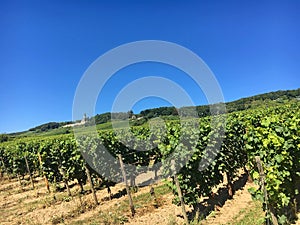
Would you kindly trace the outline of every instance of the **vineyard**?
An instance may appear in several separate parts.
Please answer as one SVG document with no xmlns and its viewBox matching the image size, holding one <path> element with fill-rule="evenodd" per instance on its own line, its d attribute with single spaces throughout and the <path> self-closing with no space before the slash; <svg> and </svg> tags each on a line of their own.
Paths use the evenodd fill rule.
<svg viewBox="0 0 300 225">
<path fill-rule="evenodd" d="M 49 204 L 55 204 L 53 199 L 62 198 L 75 201 L 75 196 L 83 196 L 92 192 L 89 207 L 84 207 L 83 211 L 88 212 L 103 202 L 117 202 L 116 194 L 129 197 L 129 201 L 124 201 L 124 206 L 128 212 L 116 220 L 115 224 L 127 223 L 129 219 L 141 214 L 139 206 L 144 201 L 151 201 L 151 207 L 158 208 L 163 207 L 164 202 L 161 197 L 168 193 L 173 195 L 172 202 L 180 208 L 185 223 L 201 224 L 210 212 L 202 211 L 201 204 L 204 199 L 214 197 L 215 190 L 226 181 L 228 199 L 234 198 L 235 192 L 234 183 L 241 176 L 242 170 L 255 184 L 248 189 L 254 199 L 261 201 L 265 213 L 265 224 L 288 224 L 296 221 L 300 202 L 300 104 L 296 102 L 265 108 L 261 107 L 227 114 L 214 116 L 212 124 L 212 117 L 205 117 L 196 119 L 165 121 L 165 124 L 155 123 L 150 126 L 133 126 L 128 130 L 121 128 L 113 130 L 98 131 L 96 136 L 83 129 L 75 136 L 71 134 L 59 135 L 48 137 L 25 137 L 1 143 L 0 148 L 1 182 L 16 179 L 20 187 L 24 187 L 24 183 L 33 190 L 37 189 L 37 185 L 44 185 L 50 197 Z M 139 178 L 148 171 L 154 176 L 139 183 Z M 96 193 L 105 190 L 107 194 L 101 200 Z M 145 188 L 137 187 L 150 185 L 150 198 L 146 197 L 148 193 Z M 159 178 L 165 178 L 163 184 L 154 182 Z M 79 190 L 72 193 L 74 185 L 78 185 Z M 60 220 L 51 220 L 52 224 L 60 223 Z M 134 195 L 140 191 L 140 199 Z M 192 212 L 187 215 L 186 207 Z M 225 120 L 225 128 L 221 126 Z M 129 185 L 121 185 L 122 181 Z"/>
</svg>

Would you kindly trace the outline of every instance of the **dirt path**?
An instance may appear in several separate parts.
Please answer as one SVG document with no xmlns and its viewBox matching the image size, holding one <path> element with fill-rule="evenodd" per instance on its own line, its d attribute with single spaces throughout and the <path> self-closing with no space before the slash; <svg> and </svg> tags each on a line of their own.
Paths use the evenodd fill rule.
<svg viewBox="0 0 300 225">
<path fill-rule="evenodd" d="M 256 186 L 252 183 L 246 183 L 246 185 L 241 189 L 237 191 L 236 192 L 233 198 L 234 199 L 227 200 L 223 206 L 221 207 L 215 207 L 215 211 L 202 222 L 203 225 L 214 225 L 225 224 L 231 222 L 235 217 L 239 215 L 240 211 L 241 211 L 250 207 L 254 204 L 250 194 L 248 191 L 248 188 Z"/>
<path fill-rule="evenodd" d="M 153 210 L 153 211 L 138 217 L 132 219 L 128 221 L 130 222 L 125 224 L 140 225 L 151 225 L 155 224 L 160 225 L 177 224 L 179 225 L 184 224 L 184 220 L 182 216 L 181 209 L 182 208 L 171 203 L 173 198 L 172 194 L 169 194 L 165 196 L 164 200 L 166 201 L 165 204 L 157 209 Z"/>
<path fill-rule="evenodd" d="M 91 193 L 83 195 L 80 199 L 78 194 L 79 188 L 76 184 L 70 191 L 75 195 L 72 199 L 68 197 L 66 192 L 56 193 L 54 198 L 54 194 L 48 194 L 45 187 L 42 179 L 36 177 L 36 190 L 31 190 L 29 181 L 26 185 L 20 187 L 19 182 L 15 180 L 9 181 L 1 181 L 0 186 L 0 225 L 25 224 L 85 224 L 90 219 L 97 218 L 101 213 L 105 212 L 108 216 L 118 208 L 122 202 L 128 202 L 127 195 L 121 195 L 117 198 L 108 201 L 108 194 L 106 189 L 97 191 L 98 200 L 101 202 L 99 206 L 89 208 L 81 212 L 82 205 L 93 206 L 93 199 Z M 221 201 L 223 195 L 227 193 L 223 185 L 219 187 L 213 200 L 217 202 L 208 212 L 206 219 L 202 220 L 199 224 L 206 225 L 217 225 L 230 223 L 240 215 L 241 210 L 246 210 L 254 204 L 248 191 L 248 188 L 253 187 L 254 183 L 247 183 L 242 179 L 236 182 L 237 188 L 233 199 Z M 157 208 L 146 206 L 136 205 L 137 214 L 134 218 L 130 218 L 128 208 L 128 214 L 124 215 L 128 220 L 125 224 L 146 225 L 150 225 L 154 224 L 161 225 L 182 225 L 184 222 L 181 211 L 181 207 L 172 204 L 173 195 L 170 192 L 159 197 L 163 203 Z M 133 194 L 133 198 L 149 192 L 150 187 L 142 187 L 138 192 Z M 112 193 L 115 194 L 125 189 L 123 184 L 119 184 L 111 188 Z M 207 210 L 209 205 L 208 200 L 203 199 L 203 207 L 201 212 Z M 89 224 L 101 224 L 95 219 L 94 222 Z M 85 190 L 90 189 L 86 185 Z M 191 209 L 187 207 L 189 214 Z M 157 187 L 162 184 L 154 185 Z"/>
<path fill-rule="evenodd" d="M 242 184 L 237 184 L 239 189 L 235 192 L 233 199 L 225 201 L 224 206 L 220 207 L 216 205 L 215 210 L 211 212 L 209 216 L 205 219 L 201 221 L 201 225 L 218 225 L 230 223 L 233 219 L 239 215 L 240 211 L 246 209 L 254 204 L 250 194 L 248 191 L 248 188 L 256 186 L 252 183 L 243 184 L 243 176 L 241 179 Z M 172 200 L 173 196 L 170 194 L 165 198 L 167 199 L 166 204 L 150 213 L 148 213 L 140 217 L 135 218 L 131 220 L 129 224 L 140 225 L 148 225 L 157 224 L 161 225 L 172 224 L 177 224 L 179 225 L 184 224 L 181 211 L 181 207 L 172 204 Z M 219 189 L 225 188 L 225 185 L 220 185 Z M 192 212 L 190 208 L 187 208 L 188 212 Z M 239 186 L 242 185 L 242 187 Z"/>
<path fill-rule="evenodd" d="M 118 206 L 119 202 L 123 201 L 127 201 L 128 199 L 127 195 L 126 195 L 119 198 L 114 198 L 111 200 L 105 201 L 101 201 L 99 206 L 98 206 L 93 210 L 86 212 L 85 213 L 80 215 L 75 218 L 71 218 L 65 223 L 69 224 L 73 224 L 75 222 L 82 221 L 88 218 L 91 218 L 96 215 L 103 211 L 108 210 L 114 213 L 114 209 Z M 124 190 L 125 186 L 126 185 L 121 184 L 117 184 L 115 187 L 111 187 L 111 190 L 113 194 L 118 193 L 120 190 Z M 149 192 L 149 187 L 142 187 L 144 188 L 140 188 L 138 192 L 132 194 L 132 197 L 145 193 Z M 97 191 L 97 198 L 100 200 L 108 197 L 108 195 L 105 190 L 103 190 L 104 194 L 99 193 L 99 191 Z M 90 194 L 90 198 L 92 197 Z"/>
<path fill-rule="evenodd" d="M 5 181 L 0 184 L 0 224 L 50 224 L 57 223 L 67 215 L 72 218 L 72 214 L 77 215 L 83 203 L 89 206 L 93 204 L 92 194 L 83 195 L 80 200 L 78 193 L 80 188 L 76 185 L 70 190 L 74 195 L 72 198 L 67 196 L 65 192 L 60 192 L 48 194 L 45 187 L 42 179 L 36 177 L 35 182 L 36 189 L 32 190 L 29 185 L 21 187 L 18 182 L 14 180 L 9 182 Z M 106 190 L 100 190 L 96 192 L 99 200 L 109 196 Z M 124 187 L 121 185 L 117 185 L 111 188 L 112 193 L 116 193 Z M 120 199 L 115 199 L 113 201 L 105 202 L 105 208 L 110 206 Z M 84 189 L 89 189 L 86 185 Z"/>
</svg>

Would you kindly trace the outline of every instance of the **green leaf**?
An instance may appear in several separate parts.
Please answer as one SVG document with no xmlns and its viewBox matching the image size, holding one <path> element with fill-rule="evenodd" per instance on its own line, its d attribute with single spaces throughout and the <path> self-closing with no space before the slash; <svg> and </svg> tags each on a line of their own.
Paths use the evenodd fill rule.
<svg viewBox="0 0 300 225">
<path fill-rule="evenodd" d="M 255 170 L 252 174 L 253 179 L 259 179 L 260 176 L 258 172 L 256 171 Z"/>
</svg>

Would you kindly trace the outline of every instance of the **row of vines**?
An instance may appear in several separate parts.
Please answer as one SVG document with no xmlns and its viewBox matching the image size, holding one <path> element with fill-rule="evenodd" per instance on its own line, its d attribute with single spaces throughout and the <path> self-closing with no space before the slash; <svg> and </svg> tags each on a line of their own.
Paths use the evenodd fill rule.
<svg viewBox="0 0 300 225">
<path fill-rule="evenodd" d="M 125 165 L 135 165 L 125 167 L 126 173 L 133 186 L 135 185 L 135 178 L 148 171 L 154 171 L 156 176 L 173 176 L 174 167 L 179 171 L 174 180 L 168 182 L 175 195 L 174 202 L 179 202 L 176 186 L 176 179 L 179 183 L 184 203 L 190 205 L 197 212 L 200 196 L 211 196 L 213 188 L 222 183 L 224 174 L 226 175 L 230 192 L 229 197 L 233 196 L 232 183 L 240 168 L 250 172 L 252 179 L 265 188 L 252 189 L 250 190 L 254 197 L 263 201 L 267 222 L 273 215 L 281 225 L 295 219 L 299 204 L 300 174 L 300 103 L 294 103 L 270 108 L 263 108 L 232 113 L 226 115 L 226 129 L 222 133 L 218 128 L 218 123 L 212 130 L 209 117 L 198 119 L 196 125 L 194 120 L 166 122 L 164 125 L 158 124 L 151 127 L 131 127 L 130 131 L 122 129 L 106 131 L 101 131 L 95 136 L 82 133 L 76 140 L 73 135 L 66 135 L 42 138 L 21 139 L 0 144 L 0 155 L 1 173 L 5 173 L 9 176 L 15 176 L 21 179 L 24 175 L 34 173 L 44 177 L 46 181 L 54 185 L 63 182 L 71 196 L 68 184 L 76 180 L 82 189 L 88 179 L 93 190 L 93 179 L 105 181 L 109 173 L 109 179 L 118 182 L 123 179 L 118 158 L 120 154 Z M 264 174 L 258 168 L 255 160 L 258 155 L 261 160 Z M 161 164 L 164 172 L 159 172 L 156 166 Z M 108 151 L 114 157 L 109 158 L 105 155 Z M 223 120 L 220 115 L 220 125 Z M 202 168 L 203 162 L 207 166 Z M 218 145 L 218 151 L 214 151 Z"/>
</svg>

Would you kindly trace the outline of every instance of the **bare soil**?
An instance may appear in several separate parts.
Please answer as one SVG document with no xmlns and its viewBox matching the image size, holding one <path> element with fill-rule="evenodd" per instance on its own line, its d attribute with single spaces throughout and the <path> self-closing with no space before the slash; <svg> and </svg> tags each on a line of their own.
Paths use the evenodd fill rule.
<svg viewBox="0 0 300 225">
<path fill-rule="evenodd" d="M 23 184 L 21 187 L 17 179 L 7 180 L 0 180 L 0 225 L 19 224 L 86 224 L 86 221 L 94 221 L 92 224 L 103 224 L 94 220 L 102 213 L 109 216 L 116 214 L 121 205 L 128 200 L 127 195 L 124 195 L 124 185 L 118 184 L 110 189 L 116 197 L 110 200 L 106 189 L 101 190 L 97 190 L 97 197 L 101 204 L 96 206 L 93 201 L 92 194 L 88 191 L 83 195 L 79 195 L 79 186 L 74 184 L 71 190 L 73 197 L 68 197 L 66 191 L 48 194 L 42 178 L 35 178 L 35 190 L 32 189 L 29 181 L 23 180 Z M 247 188 L 254 186 L 252 183 L 247 183 L 244 176 L 239 178 L 234 184 L 235 194 L 233 199 L 228 200 L 228 192 L 225 185 L 220 185 L 211 199 L 203 199 L 199 207 L 203 219 L 199 224 L 207 225 L 212 224 L 224 224 L 229 223 L 238 216 L 240 211 L 252 206 L 253 202 Z M 173 194 L 169 193 L 162 196 L 158 199 L 161 204 L 157 209 L 152 204 L 140 205 L 136 205 L 136 214 L 134 218 L 131 217 L 129 209 L 126 208 L 124 215 L 127 219 L 126 224 L 146 225 L 161 224 L 161 225 L 176 224 L 180 225 L 184 223 L 181 211 L 181 207 L 172 204 Z M 150 187 L 142 187 L 137 193 L 133 193 L 133 198 L 149 192 Z M 192 217 L 193 213 L 191 208 L 187 207 L 188 215 Z M 85 190 L 89 189 L 87 184 Z M 157 184 L 156 187 L 163 184 Z"/>
</svg>

